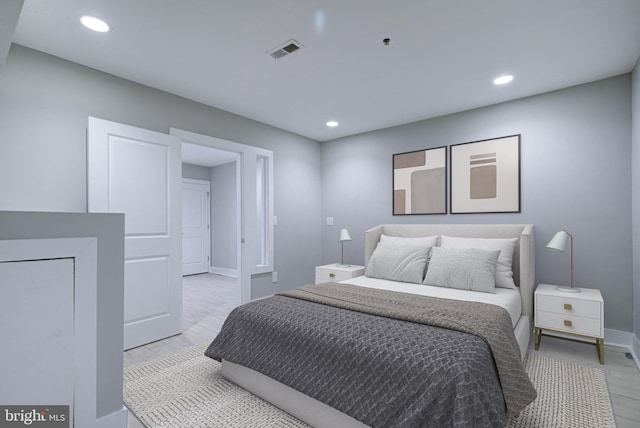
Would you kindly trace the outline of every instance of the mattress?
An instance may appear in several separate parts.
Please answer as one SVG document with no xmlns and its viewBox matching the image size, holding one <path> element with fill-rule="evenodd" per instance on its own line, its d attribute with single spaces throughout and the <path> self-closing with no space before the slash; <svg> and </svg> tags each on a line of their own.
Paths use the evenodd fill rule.
<svg viewBox="0 0 640 428">
<path fill-rule="evenodd" d="M 520 291 L 516 289 L 496 288 L 496 294 L 432 286 L 420 284 L 408 283 L 386 280 L 362 276 L 350 279 L 341 282 L 359 286 L 420 295 L 466 301 L 473 301 L 491 304 L 504 308 L 510 315 L 512 323 L 512 327 L 515 327 L 522 313 L 522 308 Z"/>
</svg>

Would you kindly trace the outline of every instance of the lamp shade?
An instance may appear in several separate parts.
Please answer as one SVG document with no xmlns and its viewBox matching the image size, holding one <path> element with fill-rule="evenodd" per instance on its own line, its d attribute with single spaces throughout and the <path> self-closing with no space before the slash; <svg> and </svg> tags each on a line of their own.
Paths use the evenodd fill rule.
<svg viewBox="0 0 640 428">
<path fill-rule="evenodd" d="M 348 230 L 343 228 L 340 233 L 339 243 L 340 242 L 351 241 L 352 239 L 350 235 Z"/>
<path fill-rule="evenodd" d="M 562 252 L 566 252 L 567 248 L 569 242 L 570 244 L 571 274 L 571 278 L 570 287 L 560 286 L 555 289 L 565 292 L 571 292 L 576 293 L 581 292 L 580 288 L 574 287 L 574 278 L 573 255 L 573 236 L 569 233 L 563 230 L 556 233 L 546 247 L 552 249 Z"/>
<path fill-rule="evenodd" d="M 548 248 L 564 252 L 566 251 L 570 236 L 566 231 L 563 230 L 556 233 L 546 246 Z"/>
</svg>

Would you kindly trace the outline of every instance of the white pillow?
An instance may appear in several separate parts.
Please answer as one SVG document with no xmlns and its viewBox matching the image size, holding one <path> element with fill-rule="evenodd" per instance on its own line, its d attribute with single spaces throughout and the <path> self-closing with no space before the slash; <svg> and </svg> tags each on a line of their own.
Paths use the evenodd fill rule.
<svg viewBox="0 0 640 428">
<path fill-rule="evenodd" d="M 376 248 L 370 258 L 365 271 L 365 276 L 374 278 L 385 279 L 396 281 L 421 284 L 424 277 L 430 247 L 402 246 L 379 242 Z"/>
<path fill-rule="evenodd" d="M 423 246 L 428 247 L 437 246 L 439 241 L 439 236 L 417 237 L 405 237 L 391 236 L 382 234 L 380 237 L 380 242 L 387 244 L 404 245 L 419 246 Z"/>
<path fill-rule="evenodd" d="M 427 285 L 476 291 L 482 292 L 495 293 L 495 280 L 496 264 L 500 251 L 494 251 L 471 248 L 464 249 L 433 247 L 431 251 L 431 257 L 426 275 L 423 283 Z"/>
<path fill-rule="evenodd" d="M 487 250 L 499 250 L 500 254 L 497 261 L 496 270 L 495 286 L 503 288 L 517 289 L 513 279 L 513 255 L 518 238 L 467 238 L 453 237 L 442 235 L 440 242 L 440 246 L 444 248 L 475 248 Z"/>
</svg>

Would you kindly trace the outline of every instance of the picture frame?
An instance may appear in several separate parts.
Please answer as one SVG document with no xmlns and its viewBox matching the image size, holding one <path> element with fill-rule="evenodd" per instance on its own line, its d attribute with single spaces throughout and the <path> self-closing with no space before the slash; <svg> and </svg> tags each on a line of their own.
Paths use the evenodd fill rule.
<svg viewBox="0 0 640 428">
<path fill-rule="evenodd" d="M 392 181 L 393 197 L 393 215 L 414 215 L 447 214 L 447 146 L 394 154 L 392 164 L 393 177 Z"/>
<path fill-rule="evenodd" d="M 459 144 L 449 146 L 451 159 L 450 178 L 451 194 L 450 209 L 451 214 L 478 213 L 519 213 L 521 209 L 520 188 L 520 134 L 508 136 Z"/>
</svg>

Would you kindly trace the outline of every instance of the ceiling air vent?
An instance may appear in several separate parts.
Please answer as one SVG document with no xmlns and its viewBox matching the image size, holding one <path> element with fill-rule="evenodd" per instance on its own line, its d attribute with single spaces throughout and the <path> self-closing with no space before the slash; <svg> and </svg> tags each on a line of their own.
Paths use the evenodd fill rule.
<svg viewBox="0 0 640 428">
<path fill-rule="evenodd" d="M 291 39 L 278 47 L 267 52 L 271 57 L 277 60 L 294 52 L 300 49 L 304 48 L 304 46 L 295 40 Z"/>
</svg>

